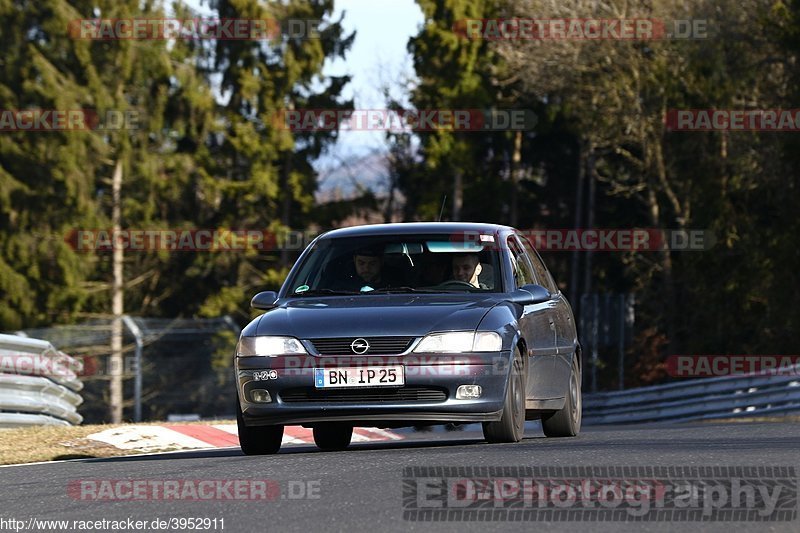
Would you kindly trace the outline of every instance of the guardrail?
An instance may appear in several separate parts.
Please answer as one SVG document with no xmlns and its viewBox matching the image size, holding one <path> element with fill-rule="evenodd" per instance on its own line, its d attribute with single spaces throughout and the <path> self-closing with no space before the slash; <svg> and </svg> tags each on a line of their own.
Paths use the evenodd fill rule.
<svg viewBox="0 0 800 533">
<path fill-rule="evenodd" d="M 0 427 L 14 427 L 36 425 L 60 425 L 81 424 L 82 416 L 77 413 L 77 408 L 83 401 L 78 392 L 83 389 L 83 384 L 78 378 L 78 374 L 82 369 L 82 363 L 55 348 L 51 343 L 43 340 L 11 335 L 0 334 Z"/>
<path fill-rule="evenodd" d="M 645 422 L 676 422 L 705 419 L 780 415 L 800 412 L 800 366 L 778 373 L 694 379 L 685 381 L 613 392 L 585 394 L 583 404 L 583 420 L 587 425 L 640 423 Z"/>
</svg>

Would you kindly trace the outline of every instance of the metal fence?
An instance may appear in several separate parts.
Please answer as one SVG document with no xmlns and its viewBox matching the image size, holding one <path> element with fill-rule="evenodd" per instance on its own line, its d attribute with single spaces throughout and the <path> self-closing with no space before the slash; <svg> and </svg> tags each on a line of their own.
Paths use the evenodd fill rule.
<svg viewBox="0 0 800 533">
<path fill-rule="evenodd" d="M 61 425 L 80 424 L 83 418 L 76 410 L 83 400 L 78 393 L 84 386 L 77 376 L 82 370 L 81 362 L 58 350 L 48 341 L 20 336 L 0 334 L 0 427 L 15 427 L 35 425 Z"/>
<path fill-rule="evenodd" d="M 239 328 L 230 318 L 208 319 L 158 319 L 126 317 L 123 375 L 125 379 L 126 420 L 164 420 L 174 414 L 191 414 L 206 417 L 230 416 L 233 412 L 231 393 L 234 388 L 231 358 Z M 0 334 L 0 362 L 23 360 L 28 362 L 28 370 L 0 365 L 0 427 L 39 424 L 73 424 L 106 421 L 108 405 L 108 368 L 111 322 L 110 318 L 72 326 L 59 326 L 25 331 L 28 335 L 48 340 Z M 584 420 L 587 425 L 612 424 L 665 423 L 704 419 L 800 413 L 800 366 L 784 373 L 694 379 L 621 391 L 584 394 Z M 599 297 L 598 304 L 585 307 L 596 310 L 606 305 Z M 53 344 L 73 353 L 72 358 L 56 349 Z M 620 298 L 615 317 L 624 308 Z M 602 328 L 598 327 L 597 339 L 602 339 Z M 613 310 L 613 298 L 608 305 Z"/>
<path fill-rule="evenodd" d="M 625 352 L 630 345 L 633 331 L 635 312 L 635 300 L 632 294 L 593 293 L 582 295 L 579 302 L 578 331 L 583 350 L 586 385 L 593 393 L 598 390 L 601 372 L 606 383 L 615 381 L 618 389 L 624 389 Z M 616 366 L 616 376 L 611 373 Z"/>
<path fill-rule="evenodd" d="M 170 319 L 125 316 L 123 318 L 123 393 L 124 399 L 123 418 L 130 421 L 165 420 L 172 414 L 194 414 L 206 417 L 233 416 L 234 406 L 230 398 L 234 387 L 231 366 L 234 347 L 240 328 L 230 317 L 199 319 L 188 318 Z M 24 334 L 47 339 L 84 363 L 79 377 L 85 386 L 83 393 L 84 402 L 80 411 L 87 423 L 109 422 L 109 383 L 112 373 L 110 351 L 113 318 L 98 318 L 74 325 L 64 325 L 24 330 Z"/>
<path fill-rule="evenodd" d="M 629 424 L 651 422 L 679 422 L 692 420 L 779 415 L 800 413 L 800 366 L 793 369 L 779 373 L 694 379 L 686 381 L 619 391 L 589 394 L 584 395 L 583 415 L 586 425 L 615 424 Z"/>
</svg>

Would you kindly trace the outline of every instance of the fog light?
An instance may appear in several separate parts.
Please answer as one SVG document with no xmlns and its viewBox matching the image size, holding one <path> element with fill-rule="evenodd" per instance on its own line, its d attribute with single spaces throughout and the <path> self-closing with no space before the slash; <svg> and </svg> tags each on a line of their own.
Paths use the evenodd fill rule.
<svg viewBox="0 0 800 533">
<path fill-rule="evenodd" d="M 482 391 L 481 386 L 477 385 L 462 385 L 458 387 L 456 394 L 456 399 L 464 400 L 471 399 L 475 399 L 480 398 Z"/>
<path fill-rule="evenodd" d="M 269 403 L 272 401 L 270 393 L 266 390 L 262 389 L 253 389 L 250 393 L 251 398 L 253 402 L 262 403 Z"/>
</svg>

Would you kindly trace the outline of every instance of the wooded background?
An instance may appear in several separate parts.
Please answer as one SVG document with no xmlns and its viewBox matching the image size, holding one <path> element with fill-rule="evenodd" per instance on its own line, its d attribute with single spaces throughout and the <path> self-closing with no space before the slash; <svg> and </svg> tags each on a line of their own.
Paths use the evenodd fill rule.
<svg viewBox="0 0 800 533">
<path fill-rule="evenodd" d="M 286 109 L 352 109 L 354 103 L 341 96 L 349 78 L 322 75 L 325 60 L 346 55 L 354 38 L 332 17 L 334 0 L 219 0 L 211 4 L 219 18 L 324 19 L 320 38 L 282 37 L 272 41 L 198 40 L 86 40 L 68 35 L 69 22 L 81 18 L 159 18 L 166 14 L 164 3 L 137 0 L 1 0 L 0 5 L 0 109 L 89 109 L 135 113 L 137 129 L 0 133 L 0 331 L 79 322 L 112 314 L 112 254 L 76 252 L 64 239 L 75 228 L 112 228 L 114 171 L 121 172 L 120 223 L 123 228 L 329 229 L 354 220 L 436 220 L 447 194 L 443 219 L 502 223 L 521 228 L 622 228 L 703 229 L 714 234 L 717 243 L 707 251 L 551 253 L 544 257 L 574 307 L 583 293 L 634 293 L 637 319 L 625 369 L 631 386 L 663 379 L 662 359 L 668 354 L 794 354 L 800 339 L 795 298 L 800 285 L 798 194 L 800 133 L 712 131 L 680 132 L 666 130 L 664 116 L 671 109 L 791 109 L 799 107 L 800 4 L 793 0 L 654 0 L 645 2 L 570 0 L 418 0 L 425 22 L 408 44 L 416 79 L 397 80 L 407 102 L 387 99 L 386 108 L 447 109 L 525 108 L 537 114 L 536 128 L 521 132 L 387 132 L 387 193 L 380 198 L 370 191 L 324 203 L 315 198 L 320 178 L 312 165 L 344 131 L 297 132 L 277 127 L 272 117 Z M 251 251 L 234 253 L 138 252 L 123 256 L 124 312 L 147 317 L 214 317 L 229 314 L 242 324 L 250 318 L 249 299 L 258 290 L 278 289 L 297 253 Z M 603 40 L 469 40 L 453 29 L 459 19 L 497 17 L 707 19 L 709 32 L 705 39 Z M 192 18 L 191 7 L 174 1 L 174 18 Z M 603 384 L 613 387 L 614 375 L 607 375 Z"/>
</svg>

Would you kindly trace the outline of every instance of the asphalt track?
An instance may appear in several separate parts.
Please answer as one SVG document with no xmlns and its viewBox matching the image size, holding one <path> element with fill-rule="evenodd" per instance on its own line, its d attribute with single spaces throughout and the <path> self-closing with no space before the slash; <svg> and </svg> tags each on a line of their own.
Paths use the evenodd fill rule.
<svg viewBox="0 0 800 533">
<path fill-rule="evenodd" d="M 531 424 L 520 444 L 487 445 L 473 426 L 466 431 L 411 433 L 406 441 L 356 444 L 344 452 L 321 452 L 313 446 L 286 447 L 276 456 L 248 457 L 233 448 L 109 459 L 92 459 L 0 468 L 0 518 L 25 521 L 24 532 L 31 518 L 67 520 L 146 520 L 196 517 L 224 519 L 224 531 L 241 532 L 282 531 L 532 531 L 536 530 L 577 531 L 800 531 L 800 521 L 745 522 L 717 521 L 649 521 L 645 522 L 581 520 L 536 521 L 420 521 L 403 518 L 403 467 L 428 466 L 617 466 L 638 467 L 661 466 L 793 466 L 800 473 L 800 425 L 785 423 L 740 423 L 588 428 L 574 439 L 547 439 Z M 82 480 L 274 480 L 281 491 L 270 500 L 244 500 L 178 501 L 165 499 L 104 501 L 84 498 L 67 489 Z M 302 489 L 312 491 L 313 498 L 293 499 Z M 0 521 L 0 531 L 9 529 L 9 523 Z"/>
</svg>

